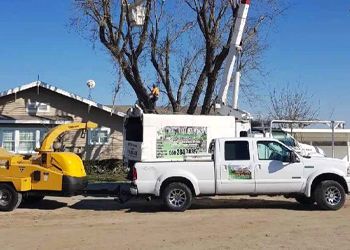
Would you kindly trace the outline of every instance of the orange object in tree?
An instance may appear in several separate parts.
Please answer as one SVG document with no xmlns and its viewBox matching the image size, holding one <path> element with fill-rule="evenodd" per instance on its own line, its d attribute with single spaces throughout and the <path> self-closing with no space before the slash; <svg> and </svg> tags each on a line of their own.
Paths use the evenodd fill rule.
<svg viewBox="0 0 350 250">
<path fill-rule="evenodd" d="M 159 88 L 156 86 L 154 84 L 151 90 L 151 95 L 155 96 L 156 97 L 160 96 L 159 95 Z"/>
</svg>

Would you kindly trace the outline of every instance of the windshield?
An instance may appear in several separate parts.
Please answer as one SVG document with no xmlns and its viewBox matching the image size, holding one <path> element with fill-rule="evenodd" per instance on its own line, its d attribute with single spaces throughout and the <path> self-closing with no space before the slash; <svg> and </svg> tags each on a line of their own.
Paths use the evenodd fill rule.
<svg viewBox="0 0 350 250">
<path fill-rule="evenodd" d="M 297 146 L 294 138 L 289 134 L 283 131 L 273 131 L 272 134 L 273 138 L 274 138 L 280 141 L 286 145 L 293 148 Z"/>
</svg>

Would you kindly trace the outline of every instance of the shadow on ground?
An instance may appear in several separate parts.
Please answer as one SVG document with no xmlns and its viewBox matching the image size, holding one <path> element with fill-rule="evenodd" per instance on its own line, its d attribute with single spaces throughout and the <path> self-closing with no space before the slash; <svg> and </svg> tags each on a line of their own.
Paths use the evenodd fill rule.
<svg viewBox="0 0 350 250">
<path fill-rule="evenodd" d="M 125 203 L 120 203 L 118 199 L 114 199 L 109 196 L 116 196 L 124 191 L 129 190 L 129 184 L 124 182 L 117 182 L 113 183 L 94 183 L 89 185 L 86 193 L 86 197 L 69 206 L 69 208 L 79 210 L 106 211 L 116 211 L 121 210 L 130 213 L 134 212 L 139 213 L 144 213 L 167 212 L 160 199 L 149 201 L 139 198 L 134 198 Z M 193 200 L 190 210 L 209 209 L 278 209 L 307 211 L 318 209 L 314 206 L 304 206 L 298 203 L 293 199 L 278 199 L 274 200 L 270 199 L 245 198 L 235 197 L 231 199 L 226 197 L 222 198 L 201 197 Z M 20 206 L 23 208 L 37 209 L 44 210 L 53 210 L 68 206 L 67 203 L 56 201 L 54 196 L 34 204 L 24 204 Z"/>
<path fill-rule="evenodd" d="M 44 200 L 31 204 L 26 203 L 22 203 L 20 206 L 20 208 L 30 209 L 47 210 L 53 210 L 65 207 L 67 206 L 67 203 L 54 200 L 50 199 L 44 199 Z"/>
<path fill-rule="evenodd" d="M 209 209 L 278 209 L 307 211 L 318 209 L 314 206 L 304 206 L 292 200 L 275 200 L 253 199 L 227 199 L 199 198 L 194 200 L 190 210 Z M 108 199 L 92 199 L 88 198 L 80 201 L 71 206 L 72 209 L 85 210 L 107 211 L 118 210 L 125 210 L 125 212 L 130 213 L 134 212 L 139 213 L 167 212 L 160 200 L 146 201 L 142 199 L 134 199 L 122 204 L 114 200 Z"/>
<path fill-rule="evenodd" d="M 247 199 L 243 198 L 235 199 L 236 198 L 230 199 L 222 199 L 204 198 L 200 198 L 192 204 L 191 209 L 274 209 L 297 210 L 303 210 L 301 211 L 315 210 L 317 206 L 307 206 L 299 204 L 295 200 L 291 199 L 281 200 L 259 199 L 253 198 Z"/>
<path fill-rule="evenodd" d="M 148 202 L 142 199 L 134 199 L 129 201 L 125 203 L 121 203 L 117 200 L 109 199 L 92 199 L 88 198 L 80 201 L 70 206 L 70 208 L 79 210 L 83 210 L 106 211 L 111 211 L 126 210 L 126 212 L 131 211 L 150 212 L 158 212 L 162 211 L 161 207 L 162 207 L 161 203 L 156 201 L 152 201 Z"/>
</svg>

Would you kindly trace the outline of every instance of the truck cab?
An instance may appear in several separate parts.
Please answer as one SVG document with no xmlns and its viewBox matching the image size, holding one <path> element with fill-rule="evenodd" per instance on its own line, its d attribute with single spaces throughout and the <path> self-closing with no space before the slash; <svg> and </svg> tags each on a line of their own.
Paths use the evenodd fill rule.
<svg viewBox="0 0 350 250">
<path fill-rule="evenodd" d="M 217 185 L 219 191 L 226 193 L 236 192 L 236 186 L 239 186 L 242 193 L 266 194 L 285 193 L 298 193 L 302 191 L 308 174 L 304 174 L 304 165 L 309 160 L 299 155 L 293 150 L 277 140 L 264 138 L 254 139 L 256 138 L 237 138 L 233 139 L 228 138 L 215 141 L 220 146 L 216 148 L 215 155 L 215 167 L 220 170 L 220 175 L 221 185 Z"/>
</svg>

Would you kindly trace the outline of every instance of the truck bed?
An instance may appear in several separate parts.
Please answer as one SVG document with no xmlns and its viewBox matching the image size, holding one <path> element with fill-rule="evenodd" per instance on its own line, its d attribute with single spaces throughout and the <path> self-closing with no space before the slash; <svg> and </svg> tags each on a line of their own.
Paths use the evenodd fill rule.
<svg viewBox="0 0 350 250">
<path fill-rule="evenodd" d="M 135 167 L 137 171 L 138 178 L 135 182 L 138 188 L 140 194 L 152 194 L 159 195 L 159 187 L 163 181 L 164 181 L 168 178 L 175 178 L 178 176 L 185 176 L 189 181 L 198 183 L 198 187 L 201 192 L 196 195 L 206 195 L 215 194 L 215 170 L 213 161 L 189 161 L 184 161 L 180 162 L 148 162 L 136 163 Z M 177 173 L 182 173 L 178 175 Z"/>
</svg>

